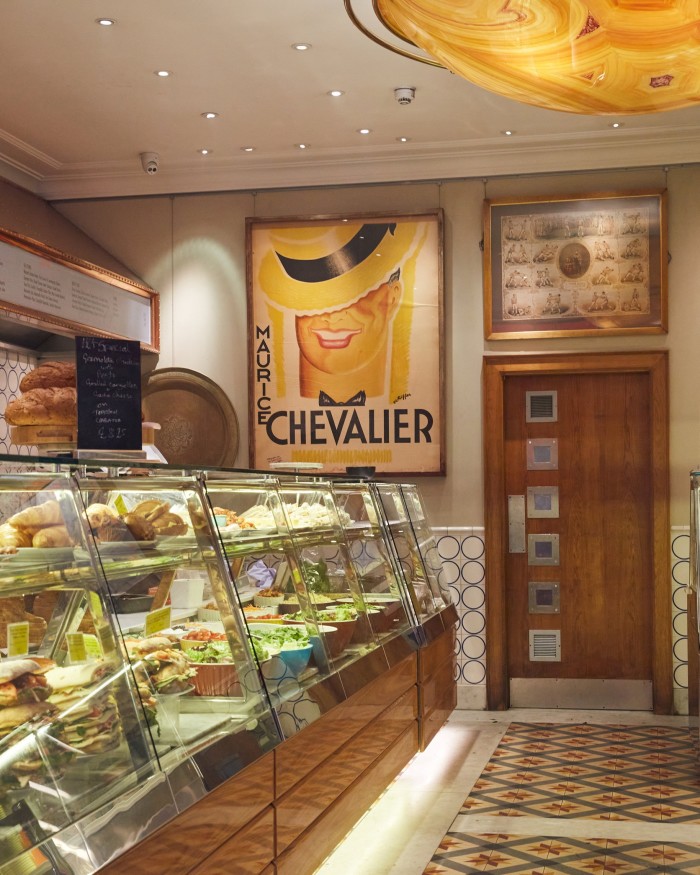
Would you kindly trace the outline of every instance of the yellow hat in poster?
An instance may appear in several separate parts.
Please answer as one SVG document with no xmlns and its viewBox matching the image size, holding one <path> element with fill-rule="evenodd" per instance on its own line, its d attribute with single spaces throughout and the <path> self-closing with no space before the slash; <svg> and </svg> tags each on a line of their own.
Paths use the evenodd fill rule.
<svg viewBox="0 0 700 875">
<path fill-rule="evenodd" d="M 261 288 L 272 303 L 299 313 L 326 311 L 347 306 L 388 278 L 410 250 L 419 226 L 417 222 L 355 222 L 339 223 L 278 227 L 269 232 L 267 250 L 262 257 L 258 277 Z"/>
</svg>

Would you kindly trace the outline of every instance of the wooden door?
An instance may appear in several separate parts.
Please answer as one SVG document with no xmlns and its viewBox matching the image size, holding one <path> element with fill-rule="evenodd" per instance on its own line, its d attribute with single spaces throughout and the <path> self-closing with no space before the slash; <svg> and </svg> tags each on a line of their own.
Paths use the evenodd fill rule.
<svg viewBox="0 0 700 875">
<path fill-rule="evenodd" d="M 536 707 L 633 708 L 671 710 L 670 575 L 668 512 L 668 442 L 665 353 L 597 356 L 545 356 L 487 359 L 485 365 L 487 597 L 487 668 L 489 707 L 527 706 Z M 549 398 L 556 410 L 553 418 L 545 403 L 543 418 L 536 406 Z"/>
</svg>

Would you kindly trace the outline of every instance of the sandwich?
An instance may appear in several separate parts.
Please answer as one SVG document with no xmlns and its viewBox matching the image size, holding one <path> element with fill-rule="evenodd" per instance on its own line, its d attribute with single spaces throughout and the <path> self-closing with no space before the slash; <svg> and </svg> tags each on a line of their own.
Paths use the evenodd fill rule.
<svg viewBox="0 0 700 875">
<path fill-rule="evenodd" d="M 56 738 L 65 745 L 84 754 L 101 753 L 117 747 L 121 741 L 122 735 L 116 700 L 108 687 L 100 688 L 99 682 L 109 675 L 114 668 L 114 664 L 107 662 L 95 662 L 52 669 L 48 674 L 52 689 L 49 701 L 59 710 L 54 726 Z"/>
<path fill-rule="evenodd" d="M 185 655 L 181 650 L 173 648 L 172 643 L 168 637 L 158 635 L 143 639 L 129 639 L 125 642 L 128 655 L 137 668 L 139 666 L 144 670 L 157 693 L 168 694 L 185 692 L 191 685 L 191 679 L 197 672 L 191 667 Z"/>
<path fill-rule="evenodd" d="M 51 660 L 38 657 L 31 659 L 17 659 L 0 662 L 0 750 L 3 754 L 3 767 L 0 771 L 0 792 L 23 787 L 32 779 L 38 779 L 45 774 L 45 766 L 32 730 L 46 718 L 55 713 L 55 706 L 48 701 L 52 691 L 45 675 L 55 663 Z"/>
</svg>

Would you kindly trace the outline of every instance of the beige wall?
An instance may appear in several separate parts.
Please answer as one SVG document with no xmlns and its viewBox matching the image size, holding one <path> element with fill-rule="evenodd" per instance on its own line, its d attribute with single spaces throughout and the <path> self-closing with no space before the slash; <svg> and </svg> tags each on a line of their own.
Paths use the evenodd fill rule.
<svg viewBox="0 0 700 875">
<path fill-rule="evenodd" d="M 483 525 L 482 500 L 480 386 L 482 356 L 491 351 L 671 349 L 671 412 L 672 524 L 683 525 L 688 523 L 688 471 L 700 458 L 700 393 L 697 388 L 700 365 L 700 304 L 697 230 L 700 193 L 700 167 L 659 170 L 478 180 L 274 192 L 217 194 L 57 204 L 55 208 L 160 292 L 162 350 L 158 367 L 179 366 L 200 371 L 221 385 L 237 409 L 242 440 L 236 464 L 244 466 L 247 460 L 246 322 L 244 221 L 246 216 L 314 215 L 323 213 L 416 211 L 441 207 L 445 210 L 445 286 L 447 410 L 447 477 L 420 480 L 434 525 Z M 549 340 L 540 342 L 484 342 L 482 321 L 481 206 L 485 197 L 663 189 L 669 189 L 669 314 L 669 335 Z"/>
</svg>

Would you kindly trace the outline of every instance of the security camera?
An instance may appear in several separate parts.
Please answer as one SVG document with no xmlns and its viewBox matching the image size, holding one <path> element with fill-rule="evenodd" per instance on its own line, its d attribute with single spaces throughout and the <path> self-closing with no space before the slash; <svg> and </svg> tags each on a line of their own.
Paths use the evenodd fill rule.
<svg viewBox="0 0 700 875">
<path fill-rule="evenodd" d="M 401 87 L 394 89 L 395 98 L 398 103 L 403 106 L 411 104 L 415 98 L 415 94 L 416 90 L 415 87 Z"/>
<path fill-rule="evenodd" d="M 141 163 L 144 171 L 149 175 L 153 175 L 157 173 L 159 168 L 159 157 L 158 153 L 152 152 L 144 152 L 140 154 Z"/>
</svg>

